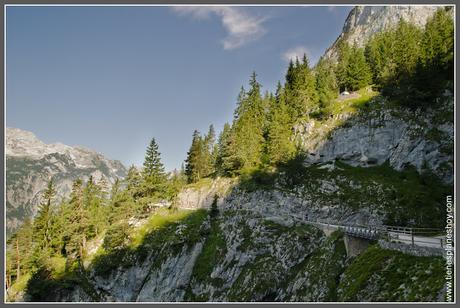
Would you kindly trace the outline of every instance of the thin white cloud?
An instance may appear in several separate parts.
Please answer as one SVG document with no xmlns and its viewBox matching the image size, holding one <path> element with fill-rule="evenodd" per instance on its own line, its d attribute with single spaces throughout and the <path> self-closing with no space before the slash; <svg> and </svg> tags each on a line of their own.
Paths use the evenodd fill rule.
<svg viewBox="0 0 460 308">
<path fill-rule="evenodd" d="M 303 46 L 298 46 L 293 48 L 289 49 L 282 54 L 282 59 L 286 61 L 287 62 L 292 61 L 290 60 L 295 61 L 297 57 L 298 58 L 300 62 L 301 61 L 305 53 L 310 60 L 312 57 L 312 55 L 310 51 L 307 47 Z"/>
<path fill-rule="evenodd" d="M 263 25 L 265 18 L 255 17 L 243 9 L 238 7 L 212 6 L 195 7 L 193 6 L 178 6 L 171 8 L 178 14 L 184 16 L 189 15 L 198 20 L 206 19 L 213 15 L 217 15 L 221 20 L 223 26 L 227 32 L 227 36 L 222 41 L 224 49 L 229 50 L 241 47 L 247 43 L 254 41 L 263 36 L 267 32 Z"/>
</svg>

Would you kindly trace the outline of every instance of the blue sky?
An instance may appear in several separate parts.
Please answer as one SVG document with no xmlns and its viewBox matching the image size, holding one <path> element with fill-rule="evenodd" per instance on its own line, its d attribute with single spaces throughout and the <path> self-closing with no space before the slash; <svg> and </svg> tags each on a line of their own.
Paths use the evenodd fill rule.
<svg viewBox="0 0 460 308">
<path fill-rule="evenodd" d="M 278 80 L 283 80 L 289 57 L 306 52 L 314 63 L 339 35 L 350 7 L 149 7 L 7 7 L 7 103 L 6 108 L 7 126 L 30 130 L 47 143 L 60 142 L 70 145 L 81 145 L 98 151 L 113 159 L 120 159 L 126 166 L 142 164 L 146 147 L 152 137 L 156 138 L 167 170 L 179 168 L 186 155 L 194 128 L 205 133 L 212 122 L 219 131 L 227 121 L 231 121 L 239 88 L 246 84 L 251 73 L 255 69 L 264 90 L 273 90 Z"/>
</svg>

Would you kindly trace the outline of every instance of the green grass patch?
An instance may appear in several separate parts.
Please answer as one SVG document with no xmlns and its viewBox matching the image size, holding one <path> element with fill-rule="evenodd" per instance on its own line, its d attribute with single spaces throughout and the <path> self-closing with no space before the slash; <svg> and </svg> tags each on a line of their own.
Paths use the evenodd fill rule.
<svg viewBox="0 0 460 308">
<path fill-rule="evenodd" d="M 144 261 L 150 254 L 154 254 L 156 265 L 161 265 L 161 262 L 170 254 L 178 253 L 184 246 L 191 247 L 205 236 L 201 227 L 208 214 L 206 210 L 202 209 L 194 211 L 190 210 L 173 210 L 161 209 L 152 216 L 147 223 L 131 235 L 132 241 L 128 246 L 109 252 L 102 250 L 94 258 L 92 266 L 96 273 L 104 277 L 108 277 L 112 271 L 119 267 L 128 267 Z"/>
<path fill-rule="evenodd" d="M 282 225 L 271 220 L 268 220 L 266 219 L 262 222 L 267 231 L 274 234 L 278 234 L 278 235 L 289 231 L 290 229 L 289 227 Z"/>
<path fill-rule="evenodd" d="M 246 191 L 250 192 L 258 190 L 269 190 L 274 188 L 275 180 L 277 175 L 276 170 L 270 167 L 265 166 L 258 168 L 246 169 L 242 170 L 239 179 L 239 187 Z"/>
<path fill-rule="evenodd" d="M 131 242 L 130 247 L 135 248 L 141 244 L 144 240 L 146 235 L 169 224 L 177 222 L 183 219 L 192 213 L 192 210 L 174 210 L 174 211 L 163 208 L 161 208 L 154 213 L 148 220 L 145 225 L 134 231 L 131 235 Z"/>
<path fill-rule="evenodd" d="M 371 100 L 379 94 L 379 92 L 374 91 L 369 88 L 364 88 L 357 91 L 360 96 L 356 98 L 353 98 L 341 101 L 337 100 L 325 108 L 324 113 L 330 115 L 335 115 L 347 113 L 351 114 L 355 114 L 361 110 L 368 110 L 371 106 Z"/>
<path fill-rule="evenodd" d="M 6 301 L 14 301 L 19 294 L 20 293 L 26 290 L 29 281 L 32 275 L 29 273 L 24 273 L 19 279 L 14 282 L 8 290 L 7 297 Z"/>
<path fill-rule="evenodd" d="M 211 278 L 211 274 L 215 266 L 220 262 L 221 262 L 227 252 L 225 238 L 219 225 L 219 220 L 213 220 L 207 237 L 204 243 L 203 248 L 194 265 L 192 273 L 191 280 L 196 282 L 208 284 L 209 283 L 216 287 L 221 286 L 222 280 L 218 278 Z M 189 291 L 189 296 L 192 300 L 200 301 L 207 300 L 207 296 L 202 294 L 198 297 L 193 294 Z"/>
<path fill-rule="evenodd" d="M 418 257 L 405 254 L 398 251 L 386 250 L 375 245 L 369 247 L 368 250 L 356 258 L 354 262 L 346 269 L 338 289 L 338 300 L 344 301 L 435 301 L 444 284 L 444 260 L 440 257 Z"/>
<path fill-rule="evenodd" d="M 208 177 L 209 178 L 202 178 L 196 182 L 194 183 L 187 184 L 185 187 L 185 189 L 189 188 L 194 189 L 199 189 L 209 187 L 212 185 L 213 181 L 213 179 Z"/>
<path fill-rule="evenodd" d="M 67 259 L 65 257 L 61 256 L 54 256 L 49 259 L 49 264 L 52 271 L 51 273 L 53 277 L 58 278 L 62 277 L 65 273 L 66 269 L 66 263 Z"/>
</svg>

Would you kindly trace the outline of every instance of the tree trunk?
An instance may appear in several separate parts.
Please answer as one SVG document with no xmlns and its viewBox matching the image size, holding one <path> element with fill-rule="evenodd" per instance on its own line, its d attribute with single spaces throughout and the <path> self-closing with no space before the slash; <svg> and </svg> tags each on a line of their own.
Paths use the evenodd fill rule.
<svg viewBox="0 0 460 308">
<path fill-rule="evenodd" d="M 83 235 L 82 245 L 82 249 L 83 251 L 82 252 L 86 250 L 86 235 Z"/>
<path fill-rule="evenodd" d="M 19 245 L 18 238 L 16 238 L 16 251 L 17 257 L 16 255 L 17 271 L 17 275 L 16 280 L 19 280 L 20 276 L 20 260 L 19 249 Z"/>
<path fill-rule="evenodd" d="M 6 289 L 8 290 L 10 288 L 11 282 L 11 275 L 9 272 L 6 278 Z"/>
</svg>

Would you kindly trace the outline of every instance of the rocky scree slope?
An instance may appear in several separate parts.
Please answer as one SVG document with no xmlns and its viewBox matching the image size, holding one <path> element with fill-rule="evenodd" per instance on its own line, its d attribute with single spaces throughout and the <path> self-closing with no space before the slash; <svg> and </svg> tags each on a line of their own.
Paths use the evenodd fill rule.
<svg viewBox="0 0 460 308">
<path fill-rule="evenodd" d="M 91 176 L 98 182 L 103 177 L 108 185 L 113 184 L 117 178 L 122 178 L 126 176 L 128 170 L 118 161 L 108 159 L 99 153 L 82 147 L 73 147 L 58 143 L 52 144 L 46 144 L 39 140 L 33 133 L 15 128 L 6 128 L 6 193 L 7 227 L 8 234 L 12 232 L 28 217 L 33 217 L 36 213 L 41 196 L 48 182 L 52 177 L 56 185 L 58 200 L 63 197 L 68 196 L 71 190 L 73 181 L 78 178 L 86 180 Z"/>
</svg>

